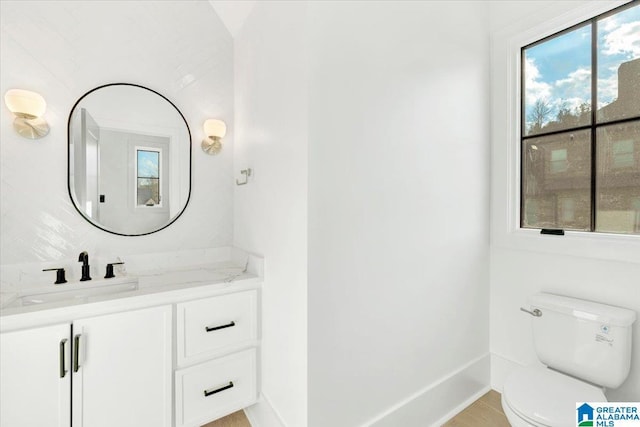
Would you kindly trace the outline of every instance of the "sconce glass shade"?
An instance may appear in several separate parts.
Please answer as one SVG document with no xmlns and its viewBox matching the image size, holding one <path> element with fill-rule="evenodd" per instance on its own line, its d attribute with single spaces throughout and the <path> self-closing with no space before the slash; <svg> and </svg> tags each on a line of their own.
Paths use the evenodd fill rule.
<svg viewBox="0 0 640 427">
<path fill-rule="evenodd" d="M 41 117 L 46 112 L 46 103 L 44 98 L 38 93 L 20 89 L 11 89 L 5 93 L 5 102 L 10 111 L 19 117 L 30 119 Z"/>
<path fill-rule="evenodd" d="M 226 134 L 226 125 L 223 120 L 213 119 L 209 119 L 205 121 L 203 128 L 205 135 L 205 139 L 201 142 L 201 147 L 205 153 L 212 155 L 218 154 L 222 148 L 222 139 Z"/>
<path fill-rule="evenodd" d="M 204 132 L 207 137 L 216 136 L 216 137 L 223 138 L 226 134 L 226 125 L 224 121 L 215 119 L 207 119 L 204 124 Z"/>
<path fill-rule="evenodd" d="M 46 110 L 46 103 L 43 97 L 37 93 L 20 89 L 11 89 L 5 93 L 5 103 L 10 111 L 16 116 L 13 124 L 16 131 L 22 136 L 29 139 L 37 139 L 49 134 L 49 125 L 42 117 Z"/>
</svg>

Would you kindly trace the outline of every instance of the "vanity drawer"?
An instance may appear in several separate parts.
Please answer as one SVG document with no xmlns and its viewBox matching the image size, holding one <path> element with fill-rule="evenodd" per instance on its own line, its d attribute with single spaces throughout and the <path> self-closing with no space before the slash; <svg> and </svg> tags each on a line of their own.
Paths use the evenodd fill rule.
<svg viewBox="0 0 640 427">
<path fill-rule="evenodd" d="M 249 349 L 191 367 L 176 371 L 175 385 L 176 389 L 176 427 L 199 426 L 229 414 L 254 403 L 257 397 L 256 386 L 256 348 Z"/>
<path fill-rule="evenodd" d="M 178 365 L 182 366 L 187 363 L 200 361 L 220 353 L 226 349 L 230 349 L 243 345 L 253 345 L 257 339 L 257 290 L 251 290 L 177 304 L 177 351 Z"/>
</svg>

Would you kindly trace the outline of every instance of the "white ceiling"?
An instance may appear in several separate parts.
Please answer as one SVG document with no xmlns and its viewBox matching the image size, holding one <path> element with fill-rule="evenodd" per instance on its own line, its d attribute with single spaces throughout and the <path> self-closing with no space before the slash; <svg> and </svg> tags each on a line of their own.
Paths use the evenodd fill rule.
<svg viewBox="0 0 640 427">
<path fill-rule="evenodd" d="M 240 30 L 246 19 L 251 12 L 256 2 L 255 0 L 208 0 L 229 31 L 234 38 Z"/>
</svg>

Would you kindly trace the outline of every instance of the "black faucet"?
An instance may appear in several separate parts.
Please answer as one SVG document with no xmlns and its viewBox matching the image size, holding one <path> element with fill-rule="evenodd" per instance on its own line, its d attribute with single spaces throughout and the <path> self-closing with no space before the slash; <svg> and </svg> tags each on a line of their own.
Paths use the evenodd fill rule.
<svg viewBox="0 0 640 427">
<path fill-rule="evenodd" d="M 91 280 L 90 273 L 89 274 L 90 269 L 89 264 L 89 257 L 87 252 L 85 251 L 84 251 L 79 254 L 79 257 L 78 262 L 82 262 L 83 263 L 82 268 L 82 276 L 80 280 L 80 281 L 84 281 Z"/>
</svg>

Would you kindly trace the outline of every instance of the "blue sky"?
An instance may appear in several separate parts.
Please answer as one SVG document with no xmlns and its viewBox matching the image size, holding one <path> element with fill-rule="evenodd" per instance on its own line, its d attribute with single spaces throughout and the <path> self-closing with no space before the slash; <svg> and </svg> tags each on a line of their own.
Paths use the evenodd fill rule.
<svg viewBox="0 0 640 427">
<path fill-rule="evenodd" d="M 147 151 L 139 150 L 137 163 L 138 167 L 138 176 L 147 177 L 158 177 L 158 173 L 159 153 L 152 151 Z"/>
<path fill-rule="evenodd" d="M 583 102 L 590 102 L 591 94 L 591 25 L 586 25 L 525 50 L 525 115 L 528 116 L 528 110 L 539 99 L 545 99 L 551 106 L 553 119 L 559 107 L 563 105 L 569 108 L 575 108 Z M 611 102 L 617 98 L 617 69 L 621 63 L 640 57 L 640 4 L 598 21 L 598 108 Z"/>
</svg>

